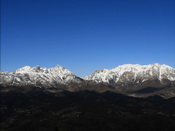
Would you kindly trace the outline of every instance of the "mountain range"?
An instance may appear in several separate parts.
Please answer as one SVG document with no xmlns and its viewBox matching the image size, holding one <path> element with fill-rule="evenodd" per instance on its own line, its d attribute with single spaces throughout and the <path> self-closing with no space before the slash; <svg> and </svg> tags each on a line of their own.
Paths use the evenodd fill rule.
<svg viewBox="0 0 175 131">
<path fill-rule="evenodd" d="M 145 66 L 128 64 L 119 66 L 113 69 L 106 69 L 98 70 L 88 76 L 82 78 L 77 76 L 62 66 L 58 66 L 48 69 L 37 66 L 33 67 L 28 66 L 18 69 L 13 72 L 0 72 L 0 92 L 1 98 L 0 113 L 1 119 L 0 126 L 0 130 L 5 131 L 32 131 L 30 130 L 59 131 L 114 131 L 118 130 L 123 131 L 170 131 L 175 130 L 175 69 L 169 66 L 155 63 L 157 64 L 143 65 Z"/>
<path fill-rule="evenodd" d="M 128 64 L 122 65 L 112 69 L 105 69 L 97 70 L 93 73 L 88 76 L 82 78 L 75 75 L 71 72 L 65 68 L 61 66 L 57 66 L 52 68 L 48 68 L 48 69 L 37 66 L 33 67 L 28 66 L 18 69 L 13 72 L 0 72 L 0 76 L 1 78 L 0 83 L 1 87 L 13 87 L 11 86 L 19 87 L 23 87 L 30 86 L 44 88 L 49 89 L 53 88 L 58 89 L 62 89 L 71 91 L 84 90 L 95 90 L 101 92 L 108 90 L 134 96 L 145 96 L 145 94 L 153 95 L 157 92 L 163 96 L 170 97 L 175 96 L 175 69 L 167 65 L 163 65 L 156 63 L 148 65 Z"/>
</svg>

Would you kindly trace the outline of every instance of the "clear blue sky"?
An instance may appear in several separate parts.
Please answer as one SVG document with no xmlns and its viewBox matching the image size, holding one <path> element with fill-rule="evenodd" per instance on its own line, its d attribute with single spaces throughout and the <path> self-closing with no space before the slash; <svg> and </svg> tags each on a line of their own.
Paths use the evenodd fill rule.
<svg viewBox="0 0 175 131">
<path fill-rule="evenodd" d="M 87 75 L 98 69 L 106 68 L 110 69 L 123 64 L 148 64 L 155 63 L 166 64 L 175 67 L 175 0 L 1 0 L 1 71 L 12 71 L 27 65 L 32 66 L 40 65 L 42 67 L 53 67 L 57 65 L 60 65 L 65 67 L 77 75 L 82 76 Z"/>
</svg>

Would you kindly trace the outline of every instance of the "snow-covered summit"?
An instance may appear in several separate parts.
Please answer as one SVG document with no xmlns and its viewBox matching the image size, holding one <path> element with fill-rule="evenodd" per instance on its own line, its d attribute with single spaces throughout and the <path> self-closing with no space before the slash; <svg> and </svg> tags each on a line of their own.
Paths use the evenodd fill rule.
<svg viewBox="0 0 175 131">
<path fill-rule="evenodd" d="M 51 87 L 56 87 L 59 85 L 65 85 L 71 83 L 79 83 L 83 80 L 82 79 L 78 77 L 71 72 L 65 68 L 61 66 L 57 65 L 56 67 L 50 68 L 43 68 L 39 66 L 32 67 L 28 66 L 23 67 L 14 71 L 15 72 L 9 73 L 1 72 L 0 75 L 1 78 L 0 83 L 2 85 L 8 86 L 10 85 L 19 86 L 30 85 L 34 86 Z"/>
<path fill-rule="evenodd" d="M 175 69 L 167 65 L 163 65 L 156 63 L 148 65 L 130 64 L 121 65 L 113 69 L 109 70 L 108 69 L 98 70 L 90 75 L 83 78 L 87 80 L 92 80 L 96 82 L 115 83 L 128 82 L 132 82 L 139 83 L 152 79 L 157 79 L 160 81 L 164 79 L 167 79 L 171 81 L 175 81 Z"/>
<path fill-rule="evenodd" d="M 161 83 L 168 80 L 169 81 L 174 81 L 175 83 L 175 69 L 167 65 L 163 65 L 156 63 L 148 65 L 130 64 L 121 65 L 115 68 L 108 70 L 110 69 L 104 69 L 95 71 L 95 72 L 90 75 L 83 78 L 83 79 L 75 75 L 64 67 L 58 65 L 52 68 L 43 68 L 39 66 L 32 67 L 28 66 L 18 69 L 13 72 L 10 73 L 6 72 L 0 72 L 0 85 L 7 86 L 28 86 L 51 87 L 59 87 L 59 85 L 64 85 L 68 86 L 72 83 L 82 83 L 86 81 L 84 80 L 89 80 L 98 83 L 102 82 L 112 84 L 124 84 L 125 86 L 125 83 L 130 84 L 135 84 L 142 83 L 146 81 L 147 82 L 150 80 L 157 80 Z"/>
<path fill-rule="evenodd" d="M 61 66 L 58 65 L 52 68 L 50 68 L 46 69 L 48 68 L 43 68 L 39 66 L 32 67 L 28 66 L 25 66 L 21 68 L 14 71 L 14 73 L 49 73 L 53 71 L 57 72 L 58 73 L 64 74 L 65 73 L 70 73 L 71 75 L 71 72 L 65 68 Z"/>
</svg>

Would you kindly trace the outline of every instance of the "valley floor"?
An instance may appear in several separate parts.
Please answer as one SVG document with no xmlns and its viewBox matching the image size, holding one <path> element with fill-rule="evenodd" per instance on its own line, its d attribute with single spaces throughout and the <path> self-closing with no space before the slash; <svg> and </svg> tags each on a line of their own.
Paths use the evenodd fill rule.
<svg viewBox="0 0 175 131">
<path fill-rule="evenodd" d="M 68 92 L 54 93 L 50 93 L 42 91 L 37 91 L 25 93 L 12 91 L 10 92 L 1 92 L 1 122 L 0 126 L 2 131 L 68 131 L 96 131 L 94 130 L 103 131 L 166 131 L 170 131 L 175 130 L 175 98 L 168 99 L 164 99 L 158 96 L 141 99 L 110 92 L 98 93 L 90 91 L 74 92 L 75 93 Z"/>
</svg>

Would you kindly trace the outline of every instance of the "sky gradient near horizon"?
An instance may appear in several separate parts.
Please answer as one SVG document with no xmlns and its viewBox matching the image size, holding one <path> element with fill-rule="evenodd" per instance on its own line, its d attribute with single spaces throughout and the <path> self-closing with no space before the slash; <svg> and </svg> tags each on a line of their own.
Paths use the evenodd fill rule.
<svg viewBox="0 0 175 131">
<path fill-rule="evenodd" d="M 1 71 L 12 71 L 27 65 L 30 66 L 34 66 L 38 65 L 42 67 L 50 68 L 59 65 L 63 66 L 77 75 L 82 76 L 88 75 L 97 69 L 101 69 L 105 68 L 110 69 L 123 64 L 138 64 L 145 65 L 153 63 L 167 64 L 175 68 L 175 0 L 92 0 L 1 0 Z"/>
</svg>

